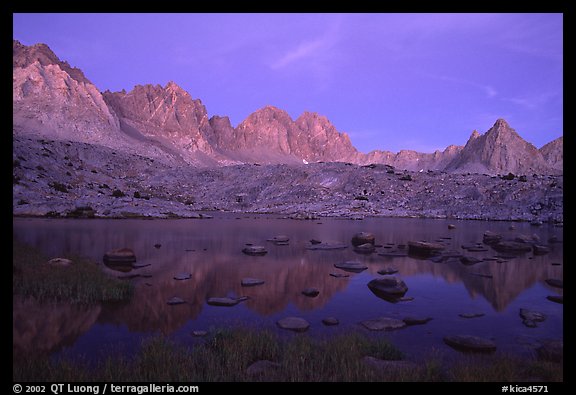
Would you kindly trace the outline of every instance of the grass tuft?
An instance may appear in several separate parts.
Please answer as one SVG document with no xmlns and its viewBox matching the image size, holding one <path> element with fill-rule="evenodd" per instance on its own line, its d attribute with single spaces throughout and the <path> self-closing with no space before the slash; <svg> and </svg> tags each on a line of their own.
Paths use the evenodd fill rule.
<svg viewBox="0 0 576 395">
<path fill-rule="evenodd" d="M 75 263 L 68 267 L 61 267 L 46 264 L 48 258 L 35 249 L 13 240 L 13 294 L 28 297 L 33 297 L 40 302 L 53 301 L 62 301 L 77 304 L 94 304 L 102 302 L 117 302 L 127 300 L 131 297 L 134 288 L 130 283 L 113 278 L 103 273 L 97 265 L 84 258 L 78 257 L 69 257 Z"/>
</svg>

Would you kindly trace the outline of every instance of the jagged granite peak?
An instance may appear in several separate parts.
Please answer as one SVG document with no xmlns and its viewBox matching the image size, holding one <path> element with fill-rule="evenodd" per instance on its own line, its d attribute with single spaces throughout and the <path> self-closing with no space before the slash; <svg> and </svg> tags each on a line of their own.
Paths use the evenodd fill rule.
<svg viewBox="0 0 576 395">
<path fill-rule="evenodd" d="M 548 165 L 555 169 L 559 170 L 563 170 L 563 136 L 562 136 L 546 144 L 538 150 L 543 156 Z"/>
<path fill-rule="evenodd" d="M 538 150 L 519 136 L 504 119 L 498 119 L 490 130 L 483 135 L 474 130 L 465 147 L 449 146 L 443 151 L 428 153 L 405 150 L 395 153 L 377 150 L 364 154 L 357 151 L 346 133 L 341 133 L 326 117 L 314 112 L 305 112 L 295 120 L 285 111 L 273 106 L 266 106 L 251 114 L 234 129 L 227 117 L 215 116 L 209 119 L 206 107 L 172 80 L 165 85 L 137 85 L 129 92 L 100 92 L 84 75 L 80 70 L 59 59 L 46 44 L 26 46 L 14 39 L 13 44 L 13 134 L 34 134 L 56 139 L 93 143 L 167 161 L 166 163 L 187 163 L 199 166 L 211 166 L 238 163 L 296 163 L 322 161 L 329 162 L 342 161 L 360 164 L 379 163 L 392 165 L 398 169 L 415 170 L 438 170 L 487 173 L 511 172 L 520 173 L 562 173 L 562 138 Z"/>
<path fill-rule="evenodd" d="M 551 170 L 540 152 L 531 144 L 527 142 L 503 119 L 498 119 L 492 127 L 485 134 L 478 136 L 473 134 L 457 157 L 446 166 L 446 170 L 451 171 L 487 173 L 491 174 L 508 172 L 517 173 L 546 173 Z"/>
<path fill-rule="evenodd" d="M 56 55 L 46 44 L 40 43 L 30 46 L 26 46 L 22 44 L 17 40 L 13 40 L 13 68 L 24 68 L 36 62 L 43 66 L 53 65 L 57 65 L 74 79 L 79 82 L 86 83 L 90 83 L 81 70 L 70 66 L 68 62 L 60 60 Z"/>
<path fill-rule="evenodd" d="M 194 99 L 184 90 L 171 80 L 165 86 L 148 84 L 144 85 L 137 85 L 130 91 L 113 92 L 107 91 L 103 92 L 104 99 L 120 118 L 122 130 L 135 137 L 140 136 L 157 139 L 161 139 L 162 143 L 172 145 L 178 150 L 183 149 L 182 155 L 186 155 L 186 151 L 200 151 L 206 153 L 213 153 L 212 144 L 214 138 L 205 107 L 199 99 Z"/>
<path fill-rule="evenodd" d="M 97 142 L 110 146 L 118 143 L 119 122 L 116 116 L 110 111 L 98 89 L 84 77 L 80 70 L 72 68 L 65 62 L 61 62 L 46 45 L 40 44 L 27 48 L 15 40 L 13 47 L 14 51 L 13 84 L 13 127 L 14 131 L 76 141 Z"/>
</svg>

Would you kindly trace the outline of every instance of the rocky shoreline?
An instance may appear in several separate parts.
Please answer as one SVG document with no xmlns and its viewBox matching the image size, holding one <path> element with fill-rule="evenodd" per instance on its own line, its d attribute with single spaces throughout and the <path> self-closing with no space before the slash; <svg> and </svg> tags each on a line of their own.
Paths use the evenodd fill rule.
<svg viewBox="0 0 576 395">
<path fill-rule="evenodd" d="M 388 165 L 375 164 L 362 166 L 348 163 L 313 163 L 305 165 L 271 165 L 249 164 L 210 168 L 202 168 L 165 162 L 114 150 L 103 146 L 67 141 L 41 139 L 31 136 L 13 135 L 13 216 L 92 218 L 205 218 L 210 216 L 199 212 L 218 212 L 276 214 L 297 219 L 312 219 L 322 217 L 336 217 L 358 219 L 366 217 L 402 217 L 545 222 L 557 224 L 563 222 L 563 177 L 558 175 L 514 174 L 494 175 L 465 173 L 451 173 L 430 170 L 417 172 L 400 170 Z"/>
</svg>

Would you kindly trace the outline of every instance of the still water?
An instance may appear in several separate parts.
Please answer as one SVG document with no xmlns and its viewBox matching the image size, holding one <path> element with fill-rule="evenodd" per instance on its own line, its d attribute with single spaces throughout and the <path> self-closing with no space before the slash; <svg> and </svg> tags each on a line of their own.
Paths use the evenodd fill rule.
<svg viewBox="0 0 576 395">
<path fill-rule="evenodd" d="M 240 325 L 272 329 L 283 336 L 300 336 L 276 327 L 276 321 L 287 316 L 299 316 L 312 323 L 307 335 L 322 337 L 346 331 L 358 331 L 374 336 L 386 337 L 408 355 L 415 357 L 431 352 L 457 353 L 442 342 L 445 335 L 466 334 L 489 338 L 496 342 L 499 351 L 528 356 L 543 339 L 563 339 L 563 305 L 546 300 L 547 295 L 562 295 L 562 289 L 550 287 L 544 280 L 551 278 L 563 279 L 562 228 L 546 225 L 535 227 L 525 223 L 376 218 L 359 221 L 332 219 L 301 221 L 265 216 L 220 215 L 212 219 L 194 220 L 105 220 L 13 219 L 14 238 L 37 247 L 50 257 L 72 254 L 86 256 L 102 264 L 102 255 L 110 249 L 126 247 L 134 250 L 138 264 L 149 265 L 127 273 L 145 275 L 130 279 L 136 286 L 130 303 L 79 308 L 65 304 L 45 305 L 14 299 L 13 342 L 15 352 L 79 355 L 96 358 L 112 351 L 130 353 L 148 336 L 161 333 L 187 345 L 201 340 L 190 332 Z M 494 251 L 466 252 L 461 246 L 482 241 L 485 230 L 497 232 L 508 238 L 525 235 L 538 237 L 544 245 L 554 236 L 561 242 L 549 243 L 550 253 L 543 255 L 523 254 L 507 260 L 484 260 L 468 267 L 456 259 L 440 262 L 409 257 L 386 257 L 377 253 L 397 250 L 399 244 L 421 240 L 442 242 L 448 249 L 481 259 L 501 255 Z M 383 277 L 377 271 L 385 268 L 395 268 L 408 287 L 407 300 L 395 304 L 379 298 L 366 286 L 371 279 Z M 361 321 L 384 316 L 401 319 L 408 316 L 433 317 L 429 323 L 386 332 L 372 332 L 359 325 Z M 355 253 L 350 241 L 355 232 L 373 232 L 378 247 L 375 253 L 368 255 Z M 332 277 L 330 273 L 344 273 L 333 265 L 350 260 L 362 261 L 369 269 L 345 278 Z M 535 328 L 527 328 L 518 314 L 521 307 L 543 313 L 548 317 Z M 248 296 L 248 300 L 231 307 L 210 306 L 205 302 L 209 297 Z M 340 250 L 308 250 L 310 239 L 346 244 L 348 248 Z M 266 246 L 268 253 L 263 256 L 248 256 L 241 252 L 247 243 Z M 241 280 L 247 277 L 262 279 L 266 283 L 253 287 L 241 287 Z M 266 240 L 277 235 L 290 236 L 290 245 L 276 245 Z M 302 289 L 315 287 L 321 292 L 314 298 L 303 295 Z M 336 326 L 324 326 L 321 319 L 332 316 L 341 322 Z M 175 296 L 185 299 L 185 304 L 170 306 L 166 301 Z M 191 273 L 191 279 L 177 282 L 173 277 L 180 273 Z M 461 318 L 461 313 L 484 313 L 480 318 Z M 457 225 L 455 229 L 448 230 L 448 223 Z"/>
</svg>

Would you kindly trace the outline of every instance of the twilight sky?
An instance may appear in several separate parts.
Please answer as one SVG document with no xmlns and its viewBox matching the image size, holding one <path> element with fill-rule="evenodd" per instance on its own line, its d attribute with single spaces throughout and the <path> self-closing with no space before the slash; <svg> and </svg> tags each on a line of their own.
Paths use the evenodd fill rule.
<svg viewBox="0 0 576 395">
<path fill-rule="evenodd" d="M 228 115 L 234 127 L 253 112 L 268 104 L 286 110 L 294 120 L 304 111 L 314 111 L 326 116 L 339 131 L 348 133 L 359 151 L 412 149 L 423 152 L 432 152 L 452 144 L 464 145 L 473 130 L 485 133 L 498 118 L 504 118 L 523 138 L 539 147 L 563 134 L 563 14 L 466 14 L 13 14 L 13 37 L 26 45 L 44 42 L 63 60 L 80 69 L 102 91 L 130 90 L 137 84 L 166 84 L 171 79 L 205 105 L 209 115 Z"/>
</svg>

